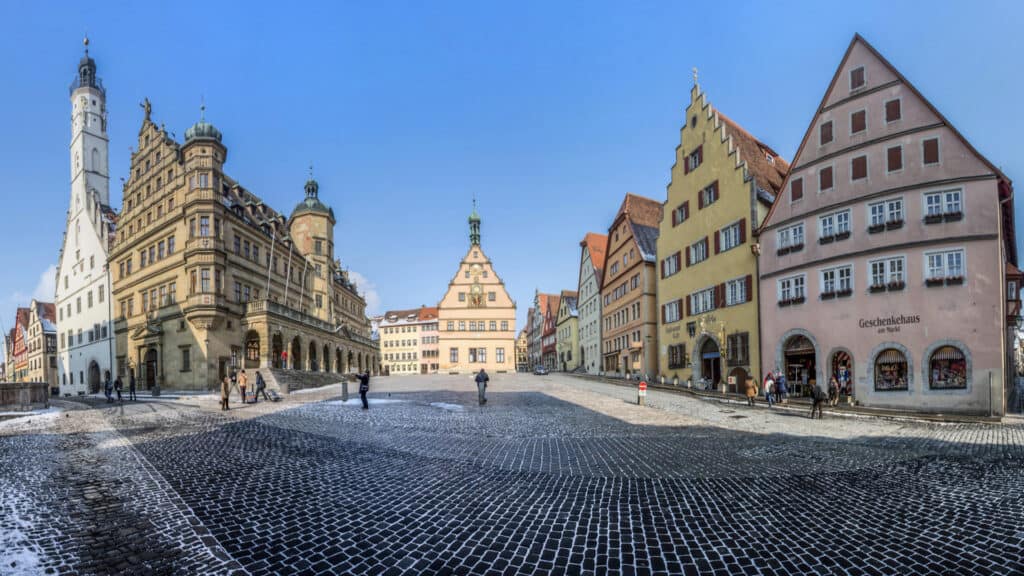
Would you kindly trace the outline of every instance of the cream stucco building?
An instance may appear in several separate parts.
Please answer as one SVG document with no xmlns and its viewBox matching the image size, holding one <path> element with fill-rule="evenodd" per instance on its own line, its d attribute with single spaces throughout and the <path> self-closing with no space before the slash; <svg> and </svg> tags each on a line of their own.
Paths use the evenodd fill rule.
<svg viewBox="0 0 1024 576">
<path fill-rule="evenodd" d="M 601 297 L 602 275 L 607 244 L 607 235 L 588 232 L 580 243 L 581 251 L 577 304 L 579 313 L 578 322 L 579 326 L 578 333 L 580 352 L 579 362 L 587 373 L 594 374 L 601 372 L 601 333 L 602 325 L 601 318 L 602 302 Z"/>
<path fill-rule="evenodd" d="M 482 368 L 490 372 L 515 372 L 515 304 L 482 248 L 480 230 L 481 220 L 474 209 L 469 219 L 470 235 L 470 246 L 438 307 L 440 371 L 444 373 L 466 373 L 475 372 Z"/>
</svg>

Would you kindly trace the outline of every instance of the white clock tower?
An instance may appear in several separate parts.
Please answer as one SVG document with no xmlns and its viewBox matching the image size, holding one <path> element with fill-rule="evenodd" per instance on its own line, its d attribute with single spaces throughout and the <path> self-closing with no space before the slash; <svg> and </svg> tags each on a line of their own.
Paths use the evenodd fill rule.
<svg viewBox="0 0 1024 576">
<path fill-rule="evenodd" d="M 86 37 L 85 54 L 79 62 L 77 75 L 70 88 L 72 130 L 70 147 L 71 193 L 64 238 L 57 270 L 56 302 L 58 323 L 58 376 L 62 396 L 97 392 L 107 372 L 114 378 L 111 286 L 107 257 L 113 238 L 116 215 L 109 205 L 108 141 L 105 90 L 96 73 L 96 63 L 89 55 Z"/>
</svg>

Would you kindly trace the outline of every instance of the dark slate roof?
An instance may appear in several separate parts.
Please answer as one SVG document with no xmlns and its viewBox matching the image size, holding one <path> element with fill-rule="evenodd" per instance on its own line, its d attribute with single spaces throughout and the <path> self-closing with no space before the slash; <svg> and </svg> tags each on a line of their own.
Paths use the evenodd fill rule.
<svg viewBox="0 0 1024 576">
<path fill-rule="evenodd" d="M 647 226 L 640 224 L 631 222 L 633 234 L 640 249 L 643 259 L 648 262 L 656 262 L 657 258 L 657 253 L 656 244 L 659 233 L 658 227 Z"/>
</svg>

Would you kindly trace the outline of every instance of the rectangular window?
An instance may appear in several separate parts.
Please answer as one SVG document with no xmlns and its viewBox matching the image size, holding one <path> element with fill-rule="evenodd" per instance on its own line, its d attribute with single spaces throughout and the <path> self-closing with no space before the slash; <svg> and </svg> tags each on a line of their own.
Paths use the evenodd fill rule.
<svg viewBox="0 0 1024 576">
<path fill-rule="evenodd" d="M 859 180 L 867 177 L 868 169 L 868 162 L 866 154 L 853 158 L 851 161 L 851 180 Z"/>
<path fill-rule="evenodd" d="M 828 121 L 821 124 L 820 129 L 820 139 L 819 144 L 824 145 L 832 142 L 833 138 L 833 125 L 832 121 Z"/>
<path fill-rule="evenodd" d="M 830 165 L 819 170 L 819 191 L 824 192 L 832 189 L 834 185 L 833 169 Z"/>
<path fill-rule="evenodd" d="M 504 348 L 500 347 L 496 349 L 496 360 L 498 364 L 503 364 L 505 361 L 505 352 Z"/>
<path fill-rule="evenodd" d="M 488 293 L 488 302 L 492 302 L 496 301 L 496 292 L 492 291 L 491 291 L 489 292 Z"/>
<path fill-rule="evenodd" d="M 140 268 L 144 268 L 147 264 L 147 254 L 146 250 L 141 250 L 139 251 L 140 259 Z"/>
<path fill-rule="evenodd" d="M 681 303 L 678 299 L 663 305 L 663 319 L 664 323 L 671 323 L 679 321 L 681 318 Z"/>
<path fill-rule="evenodd" d="M 882 287 L 889 283 L 901 283 L 905 281 L 904 272 L 904 260 L 901 256 L 873 261 L 870 263 L 871 279 L 871 286 L 875 288 Z"/>
<path fill-rule="evenodd" d="M 677 273 L 680 267 L 680 260 L 681 254 L 678 252 L 662 260 L 661 266 L 662 268 L 662 277 L 664 278 L 669 277 Z"/>
<path fill-rule="evenodd" d="M 489 321 L 488 328 L 491 331 L 496 331 L 497 329 L 497 322 L 492 320 L 493 321 Z"/>
<path fill-rule="evenodd" d="M 251 258 L 250 257 L 250 248 L 251 246 L 249 241 L 244 239 L 243 244 L 243 256 L 247 259 Z"/>
<path fill-rule="evenodd" d="M 692 153 L 688 155 L 686 162 L 686 171 L 692 171 L 697 168 L 700 164 L 702 159 L 702 150 L 700 146 L 692 152 Z"/>
<path fill-rule="evenodd" d="M 507 320 L 503 320 L 502 322 L 501 320 L 501 330 L 504 331 L 508 331 L 509 327 L 508 321 Z"/>
<path fill-rule="evenodd" d="M 150 246 L 148 250 L 148 252 L 149 260 L 151 264 L 155 262 L 156 262 L 156 255 L 155 246 Z"/>
<path fill-rule="evenodd" d="M 885 202 L 886 207 L 887 223 L 901 222 L 903 218 L 902 199 L 896 199 Z"/>
<path fill-rule="evenodd" d="M 259 263 L 259 259 L 260 249 L 259 245 L 254 244 L 252 248 L 252 257 L 255 262 Z M 321 275 L 319 271 L 320 264 L 317 264 L 318 271 L 316 276 L 320 277 Z"/>
<path fill-rule="evenodd" d="M 160 241 L 157 245 L 157 255 L 159 259 L 163 259 L 165 256 L 165 243 L 164 241 Z"/>
<path fill-rule="evenodd" d="M 167 252 L 168 256 L 173 255 L 175 248 L 175 240 L 174 236 L 170 236 L 167 240 Z"/>
<path fill-rule="evenodd" d="M 779 248 L 785 248 L 798 247 L 804 245 L 804 227 L 803 222 L 795 225 L 782 229 L 777 232 L 777 241 Z"/>
<path fill-rule="evenodd" d="M 741 244 L 740 231 L 741 223 L 738 222 L 724 228 L 720 232 L 720 251 L 727 251 Z"/>
<path fill-rule="evenodd" d="M 716 181 L 701 190 L 699 200 L 699 208 L 704 208 L 714 203 L 719 197 L 718 186 L 718 182 Z"/>
<path fill-rule="evenodd" d="M 459 292 L 458 295 L 458 301 L 461 302 L 465 302 L 466 300 L 466 293 L 464 292 Z"/>
<path fill-rule="evenodd" d="M 468 358 L 468 362 L 471 363 L 476 363 L 477 361 L 477 348 L 469 348 L 468 351 L 469 356 Z"/>
<path fill-rule="evenodd" d="M 234 299 L 236 303 L 242 302 L 242 287 L 240 282 L 236 281 L 234 283 Z"/>
<path fill-rule="evenodd" d="M 91 291 L 87 293 L 87 308 L 91 308 L 93 305 L 93 295 Z"/>
<path fill-rule="evenodd" d="M 689 253 L 690 251 L 690 261 L 691 265 L 702 262 L 708 258 L 708 244 L 706 236 L 705 238 L 690 246 Z"/>
<path fill-rule="evenodd" d="M 454 331 L 454 321 L 447 321 L 446 328 L 446 330 L 450 331 Z"/>
<path fill-rule="evenodd" d="M 323 307 L 323 299 L 321 294 L 316 294 L 315 297 L 315 307 L 319 309 Z"/>
<path fill-rule="evenodd" d="M 715 302 L 714 298 L 715 288 L 708 288 L 690 295 L 690 313 L 695 315 L 710 311 L 715 309 Z"/>
<path fill-rule="evenodd" d="M 792 180 L 790 184 L 791 194 L 791 203 L 802 199 L 803 193 L 803 183 L 802 178 L 797 178 Z"/>
<path fill-rule="evenodd" d="M 934 165 L 940 163 L 940 154 L 938 138 L 924 139 L 922 142 L 923 164 L 926 165 Z"/>
<path fill-rule="evenodd" d="M 926 261 L 927 279 L 962 278 L 964 275 L 964 251 L 960 249 L 929 253 L 925 255 Z"/>
<path fill-rule="evenodd" d="M 863 87 L 866 83 L 865 72 L 865 68 L 862 66 L 852 69 L 849 74 L 850 80 L 850 90 L 852 91 Z"/>
<path fill-rule="evenodd" d="M 727 282 L 725 290 L 726 292 L 726 305 L 730 306 L 744 303 L 748 301 L 749 296 L 747 292 L 747 277 L 736 279 Z"/>
<path fill-rule="evenodd" d="M 727 343 L 726 358 L 729 365 L 745 365 L 749 363 L 749 333 L 744 332 L 727 335 Z"/>
<path fill-rule="evenodd" d="M 688 219 L 689 214 L 688 207 L 688 200 L 678 206 L 673 212 L 673 227 L 684 222 Z"/>
<path fill-rule="evenodd" d="M 485 363 L 487 361 L 486 358 L 487 354 L 486 353 L 486 348 L 479 348 L 477 351 L 477 361 L 481 363 Z"/>
<path fill-rule="evenodd" d="M 902 170 L 903 166 L 902 153 L 902 146 L 895 146 L 887 148 L 887 172 L 896 172 Z"/>
<path fill-rule="evenodd" d="M 685 344 L 668 345 L 668 369 L 678 369 L 685 368 L 686 361 L 685 356 Z"/>
<path fill-rule="evenodd" d="M 200 279 L 201 293 L 210 293 L 210 270 L 206 268 L 201 269 Z"/>
<path fill-rule="evenodd" d="M 322 253 L 322 244 L 323 244 L 322 240 L 315 240 L 314 247 L 314 251 L 316 255 L 321 255 Z"/>
<path fill-rule="evenodd" d="M 199 219 L 199 231 L 200 237 L 209 237 L 210 233 L 209 222 L 209 216 L 201 216 Z"/>
<path fill-rule="evenodd" d="M 781 301 L 787 301 L 800 300 L 805 298 L 805 277 L 802 275 L 780 279 L 777 286 L 779 299 Z"/>
<path fill-rule="evenodd" d="M 187 372 L 191 370 L 191 362 L 190 347 L 184 347 L 180 349 L 181 351 L 181 372 Z"/>
<path fill-rule="evenodd" d="M 901 102 L 899 99 L 896 99 L 885 102 L 885 115 L 887 123 L 901 119 Z"/>
<path fill-rule="evenodd" d="M 866 130 L 866 110 L 861 110 L 851 114 L 850 118 L 851 120 L 851 134 L 857 134 Z"/>
<path fill-rule="evenodd" d="M 466 331 L 466 322 L 464 321 L 459 321 L 458 326 L 459 331 Z"/>
</svg>

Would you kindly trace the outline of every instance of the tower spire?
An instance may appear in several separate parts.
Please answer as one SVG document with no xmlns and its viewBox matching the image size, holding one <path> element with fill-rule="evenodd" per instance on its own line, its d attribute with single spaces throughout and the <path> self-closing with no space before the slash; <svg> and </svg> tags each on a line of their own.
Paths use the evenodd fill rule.
<svg viewBox="0 0 1024 576">
<path fill-rule="evenodd" d="M 470 231 L 470 242 L 472 246 L 480 246 L 480 228 L 481 220 L 476 209 L 476 202 L 475 193 L 474 193 L 472 202 L 473 208 L 468 220 Z"/>
</svg>

